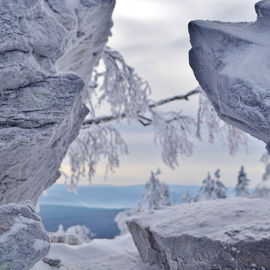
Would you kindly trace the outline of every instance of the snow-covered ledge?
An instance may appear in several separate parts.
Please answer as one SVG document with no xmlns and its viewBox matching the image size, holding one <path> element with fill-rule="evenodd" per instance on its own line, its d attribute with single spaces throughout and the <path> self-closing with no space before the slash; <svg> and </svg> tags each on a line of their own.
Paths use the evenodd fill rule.
<svg viewBox="0 0 270 270">
<path fill-rule="evenodd" d="M 259 1 L 255 6 L 255 9 L 258 17 L 256 22 L 252 23 L 227 23 L 215 21 L 192 21 L 189 25 L 189 31 L 191 39 L 192 48 L 190 52 L 190 64 L 198 81 L 212 103 L 219 116 L 225 121 L 241 129 L 266 143 L 269 151 L 270 149 L 270 67 L 269 63 L 270 57 L 270 0 Z"/>
<path fill-rule="evenodd" d="M 10 219 L 7 225 L 6 221 L 14 212 L 23 217 L 28 208 L 20 207 L 20 211 L 15 210 L 26 200 L 34 204 L 42 192 L 56 181 L 60 174 L 59 168 L 70 144 L 78 134 L 81 125 L 88 111 L 82 101 L 83 91 L 87 85 L 93 67 L 97 62 L 107 41 L 112 24 L 111 17 L 115 0 L 22 0 L 16 1 L 0 0 L 1 11 L 0 24 L 0 170 L 0 269 L 29 269 L 32 263 L 28 259 L 36 261 L 45 255 L 48 250 L 48 245 L 39 245 L 40 249 L 33 258 L 28 256 L 30 244 L 24 244 L 21 230 L 16 229 L 24 227 L 20 218 Z M 38 234 L 41 240 L 48 241 L 44 234 L 44 230 L 40 221 L 33 212 L 32 216 L 28 216 L 23 221 L 26 225 L 33 218 L 40 226 L 36 226 L 37 234 L 32 234 L 28 228 L 30 243 Z M 13 238 L 18 242 L 18 249 L 7 248 L 10 234 L 14 234 Z M 16 255 L 20 256 L 20 265 L 16 260 Z M 4 210 L 6 219 L 1 215 Z M 6 207 L 12 210 L 5 212 Z M 26 240 L 28 235 L 23 235 Z"/>
<path fill-rule="evenodd" d="M 169 207 L 163 210 L 152 211 L 130 219 L 127 224 L 142 259 L 145 263 L 156 264 L 163 270 L 230 270 L 234 269 L 243 270 L 264 270 L 269 269 L 270 261 L 270 206 L 268 200 L 260 199 L 233 198 L 229 199 L 210 200 L 202 202 L 190 203 Z"/>
</svg>

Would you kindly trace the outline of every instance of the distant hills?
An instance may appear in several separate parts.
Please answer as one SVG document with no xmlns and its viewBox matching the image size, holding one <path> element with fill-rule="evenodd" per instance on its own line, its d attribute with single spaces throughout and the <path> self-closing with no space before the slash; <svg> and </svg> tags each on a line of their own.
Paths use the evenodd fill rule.
<svg viewBox="0 0 270 270">
<path fill-rule="evenodd" d="M 58 226 L 62 224 L 65 229 L 74 225 L 84 225 L 88 227 L 96 234 L 96 238 L 113 238 L 120 233 L 114 220 L 114 219 L 118 212 L 125 210 L 123 209 L 133 208 L 138 202 L 144 192 L 144 185 L 126 186 L 97 185 L 89 186 L 80 186 L 78 189 L 76 194 L 68 191 L 65 185 L 56 184 L 47 190 L 47 196 L 42 195 L 39 200 L 40 210 L 39 214 L 47 231 L 57 231 Z M 171 199 L 174 204 L 180 203 L 181 198 L 187 190 L 194 194 L 198 192 L 200 186 L 178 185 L 169 186 L 171 193 Z M 232 188 L 228 188 L 228 195 L 232 194 Z"/>
<path fill-rule="evenodd" d="M 106 238 L 110 239 L 115 237 L 120 232 L 114 220 L 115 217 L 119 212 L 125 209 L 109 209 L 78 207 L 70 206 L 48 205 L 41 205 L 39 215 L 41 216 L 44 226 L 47 231 L 53 232 L 57 231 L 60 224 L 62 224 L 65 230 L 70 226 L 79 225 L 84 225 L 91 229 L 92 232 L 96 234 L 94 238 Z"/>
<path fill-rule="evenodd" d="M 64 185 L 55 184 L 47 190 L 47 194 L 46 197 L 42 195 L 39 200 L 39 205 L 48 205 L 69 206 L 84 207 L 93 208 L 114 209 L 131 208 L 135 206 L 144 192 L 144 185 L 124 186 L 99 185 L 85 186 L 80 186 L 77 191 L 77 194 L 67 191 L 67 187 Z M 171 197 L 173 203 L 180 203 L 180 200 L 187 189 L 192 193 L 196 193 L 199 189 L 199 186 L 179 185 L 170 185 Z"/>
</svg>

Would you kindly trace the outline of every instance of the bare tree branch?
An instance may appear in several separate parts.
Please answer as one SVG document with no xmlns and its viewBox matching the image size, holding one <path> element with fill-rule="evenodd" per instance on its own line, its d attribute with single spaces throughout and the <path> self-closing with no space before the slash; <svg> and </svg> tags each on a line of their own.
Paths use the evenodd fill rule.
<svg viewBox="0 0 270 270">
<path fill-rule="evenodd" d="M 159 106 L 167 104 L 174 101 L 180 100 L 184 100 L 189 101 L 189 97 L 195 95 L 199 94 L 201 91 L 200 92 L 200 87 L 197 87 L 197 88 L 191 91 L 190 91 L 183 95 L 177 95 L 169 98 L 163 99 L 154 103 L 149 106 L 151 108 L 155 108 Z"/>
<path fill-rule="evenodd" d="M 111 121 L 116 120 L 120 118 L 124 118 L 126 117 L 126 113 L 125 115 L 124 113 L 119 116 L 121 117 L 117 116 L 110 115 L 98 117 L 90 119 L 84 121 L 82 125 L 83 128 L 87 128 L 92 125 L 95 124 L 97 125 L 103 123 L 107 123 Z"/>
<path fill-rule="evenodd" d="M 155 108 L 172 102 L 182 100 L 189 101 L 189 97 L 196 95 L 200 93 L 200 86 L 195 89 L 190 91 L 183 95 L 178 95 L 155 102 L 149 105 L 149 108 Z M 83 128 L 87 128 L 92 125 L 95 124 L 107 123 L 115 120 L 120 119 L 126 118 L 127 114 L 123 113 L 117 116 L 111 115 L 107 115 L 89 119 L 84 121 L 83 124 Z M 142 125 L 147 126 L 151 124 L 151 119 L 145 117 L 141 115 L 139 115 L 140 113 L 139 111 L 138 114 L 139 121 Z M 142 121 L 144 120 L 148 121 L 146 122 Z"/>
</svg>

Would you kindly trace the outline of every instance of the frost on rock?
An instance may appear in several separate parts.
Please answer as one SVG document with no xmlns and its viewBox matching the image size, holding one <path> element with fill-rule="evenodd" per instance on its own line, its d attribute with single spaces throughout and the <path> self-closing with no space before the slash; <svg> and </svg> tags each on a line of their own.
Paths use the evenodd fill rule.
<svg viewBox="0 0 270 270">
<path fill-rule="evenodd" d="M 9 204 L 4 206 L 0 206 L 0 269 L 24 270 L 31 268 L 34 264 L 47 254 L 50 246 L 49 239 L 40 219 L 36 214 L 31 206 L 26 204 Z"/>
<path fill-rule="evenodd" d="M 110 33 L 111 17 L 114 1 L 104 0 L 95 1 L 91 0 L 78 1 L 72 0 L 45 0 L 24 0 L 18 1 L 0 0 L 1 11 L 0 26 L 0 158 L 0 204 L 15 203 L 30 200 L 35 203 L 41 193 L 56 181 L 59 176 L 59 168 L 69 146 L 78 134 L 81 125 L 88 111 L 82 102 L 83 89 L 87 82 L 86 73 L 90 78 L 92 68 L 96 64 Z M 75 61 L 72 57 L 76 55 L 77 61 L 85 61 L 84 65 Z"/>
<path fill-rule="evenodd" d="M 167 270 L 208 270 L 213 269 L 217 270 L 234 269 L 243 270 L 254 269 L 258 270 L 265 269 L 269 269 L 270 261 L 269 253 L 270 251 L 270 233 L 269 229 L 270 219 L 270 207 L 268 201 L 264 199 L 230 198 L 230 199 L 207 201 L 185 204 L 169 207 L 163 210 L 149 212 L 132 218 L 128 220 L 127 224 L 142 259 L 146 263 L 159 265 L 160 269 Z M 256 268 L 251 266 L 256 264 Z"/>
<path fill-rule="evenodd" d="M 59 168 L 69 146 L 78 134 L 79 130 L 88 110 L 82 101 L 84 97 L 83 90 L 87 87 L 93 66 L 97 63 L 110 33 L 111 24 L 111 17 L 114 5 L 114 0 L 18 0 L 14 1 L 6 0 L 0 0 L 1 11 L 0 22 L 0 159 L 0 213 L 9 203 L 13 203 L 5 219 L 0 218 L 0 223 L 13 218 L 13 211 L 17 211 L 18 219 L 23 218 L 26 210 L 22 208 L 22 215 L 16 205 L 28 200 L 34 205 L 40 194 L 57 180 L 60 175 Z M 6 232 L 0 238 L 0 269 L 29 269 L 31 265 L 47 253 L 48 248 L 44 248 L 44 241 L 45 237 L 37 237 L 41 224 L 39 219 L 36 229 L 31 229 L 32 224 L 12 228 L 19 231 L 15 238 L 10 240 L 10 246 L 6 240 Z M 32 252 L 31 239 L 36 239 L 34 246 L 39 253 Z M 27 265 L 21 264 L 20 257 L 23 262 L 27 260 Z M 14 225 L 21 220 L 14 219 Z M 5 254 L 11 254 L 8 258 Z"/>
<path fill-rule="evenodd" d="M 215 21 L 192 21 L 189 25 L 189 31 L 191 39 L 192 48 L 190 52 L 190 64 L 198 81 L 212 103 L 217 113 L 224 121 L 237 127 L 257 138 L 265 142 L 269 149 L 270 137 L 270 119 L 269 115 L 270 109 L 270 79 L 269 75 L 270 69 L 269 63 L 270 53 L 269 49 L 270 41 L 269 37 L 270 31 L 270 1 L 259 1 L 255 6 L 258 17 L 255 23 L 227 23 Z"/>
<path fill-rule="evenodd" d="M 85 88 L 89 88 L 89 82 L 91 78 L 92 69 L 98 62 L 103 52 L 104 47 L 107 42 L 110 31 L 112 26 L 112 22 L 111 18 L 115 3 L 115 0 L 44 0 L 50 14 L 56 18 L 64 27 L 68 32 L 68 41 L 65 55 L 64 55 L 58 60 L 57 65 L 58 69 L 65 72 L 72 71 L 76 72 L 85 82 Z M 87 95 L 86 90 L 84 95 Z"/>
</svg>

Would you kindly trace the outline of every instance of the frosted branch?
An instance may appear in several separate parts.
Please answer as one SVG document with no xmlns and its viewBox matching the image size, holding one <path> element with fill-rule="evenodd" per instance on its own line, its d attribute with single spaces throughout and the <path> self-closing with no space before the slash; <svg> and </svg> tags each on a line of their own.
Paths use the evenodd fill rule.
<svg viewBox="0 0 270 270">
<path fill-rule="evenodd" d="M 119 167 L 119 155 L 126 154 L 128 153 L 128 149 L 126 144 L 118 130 L 111 126 L 100 126 L 95 125 L 90 129 L 86 130 L 82 130 L 79 136 L 73 143 L 69 151 L 69 157 L 71 168 L 71 175 L 69 184 L 72 190 L 76 189 L 81 177 L 87 177 L 90 184 L 92 178 L 96 171 L 96 165 L 100 162 L 101 158 L 105 159 L 107 163 L 106 168 L 106 174 L 110 171 L 114 172 L 114 168 Z"/>
<path fill-rule="evenodd" d="M 152 126 L 155 134 L 154 139 L 155 143 L 161 146 L 161 152 L 162 160 L 171 168 L 175 168 L 179 163 L 179 157 L 188 156 L 192 155 L 194 142 L 193 141 L 196 136 L 201 140 L 201 132 L 202 126 L 207 126 L 209 140 L 212 144 L 216 138 L 222 139 L 227 143 L 231 154 L 236 152 L 240 143 L 247 145 L 247 136 L 237 129 L 225 123 L 219 119 L 208 99 L 202 92 L 200 86 L 182 95 L 177 95 L 157 101 L 152 101 L 149 97 L 151 90 L 150 86 L 146 81 L 136 74 L 133 68 L 128 65 L 120 53 L 110 48 L 105 48 L 101 65 L 97 69 L 93 71 L 92 78 L 89 87 L 89 94 L 86 103 L 90 110 L 89 118 L 84 121 L 82 130 L 79 137 L 73 144 L 69 152 L 72 175 L 71 178 L 71 186 L 76 187 L 81 176 L 88 176 L 89 182 L 95 173 L 96 166 L 102 157 L 107 160 L 107 168 L 106 172 L 110 171 L 119 166 L 119 155 L 128 153 L 127 146 L 116 129 L 107 123 L 126 119 L 130 124 L 132 120 L 138 122 L 145 126 Z M 193 118 L 183 114 L 182 112 L 162 112 L 158 109 L 164 105 L 177 101 L 186 101 L 199 94 L 200 96 L 198 115 L 197 121 Z M 98 116 L 99 106 L 106 106 L 106 109 L 110 111 L 108 115 Z M 96 100 L 97 106 L 93 105 Z"/>
<path fill-rule="evenodd" d="M 169 98 L 159 100 L 159 101 L 150 104 L 148 108 L 155 108 L 175 101 L 184 100 L 189 101 L 189 97 L 199 94 L 201 92 L 199 87 L 195 89 L 190 91 L 183 95 L 176 95 Z M 124 113 L 121 114 L 116 116 L 112 115 L 106 115 L 89 119 L 85 120 L 83 123 L 83 127 L 86 128 L 94 124 L 108 123 L 109 122 L 114 121 L 120 118 L 123 119 L 127 117 L 128 116 Z M 141 115 L 141 111 L 138 111 L 136 117 L 139 121 L 145 119 L 145 117 Z"/>
<path fill-rule="evenodd" d="M 214 109 L 209 100 L 203 92 L 200 93 L 199 107 L 197 117 L 197 129 L 196 134 L 197 138 L 202 139 L 201 131 L 203 126 L 206 126 L 208 133 L 208 140 L 210 143 L 214 143 L 216 138 L 222 141 L 226 144 L 229 150 L 230 154 L 234 155 L 239 149 L 240 145 L 244 145 L 247 152 L 247 147 L 249 139 L 248 135 L 237 128 L 231 125 L 226 123 L 220 119 Z"/>
</svg>

